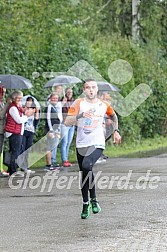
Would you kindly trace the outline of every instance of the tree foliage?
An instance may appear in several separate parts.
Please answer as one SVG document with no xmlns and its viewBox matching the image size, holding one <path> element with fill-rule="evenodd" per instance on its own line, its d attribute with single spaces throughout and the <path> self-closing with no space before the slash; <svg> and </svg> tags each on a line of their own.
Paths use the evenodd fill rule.
<svg viewBox="0 0 167 252">
<path fill-rule="evenodd" d="M 166 71 L 167 45 L 166 39 L 167 31 L 167 4 L 166 0 L 162 1 L 155 0 L 145 1 L 140 1 L 139 9 L 140 19 L 138 20 L 140 29 L 140 39 L 136 45 L 132 44 L 131 31 L 132 14 L 131 5 L 131 0 L 99 0 L 95 1 L 91 0 L 56 0 L 34 0 L 36 1 L 28 0 L 1 0 L 0 13 L 1 17 L 0 22 L 0 49 L 1 53 L 0 64 L 1 74 L 6 73 L 18 74 L 29 78 L 33 83 L 33 89 L 25 91 L 25 95 L 30 92 L 40 100 L 45 100 L 49 91 L 43 88 L 45 83 L 48 79 L 44 73 L 51 72 L 65 72 L 78 61 L 82 59 L 90 63 L 106 80 L 110 81 L 107 71 L 109 66 L 114 60 L 123 59 L 130 63 L 133 69 L 133 77 L 127 84 L 120 87 L 122 95 L 127 96 L 139 83 L 146 83 L 152 88 L 152 95 L 135 111 L 129 117 L 120 117 L 120 127 L 125 138 L 131 141 L 145 137 L 152 137 L 156 134 L 162 134 L 162 125 L 166 112 L 166 91 L 167 69 Z M 33 75 L 34 71 L 39 75 Z M 79 92 L 79 88 L 75 93 Z M 42 134 L 42 128 L 40 134 Z"/>
</svg>

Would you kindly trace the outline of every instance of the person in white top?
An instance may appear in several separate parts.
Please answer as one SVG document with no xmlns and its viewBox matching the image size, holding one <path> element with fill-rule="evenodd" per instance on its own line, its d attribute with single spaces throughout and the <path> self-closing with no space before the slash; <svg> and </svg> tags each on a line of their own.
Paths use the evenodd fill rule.
<svg viewBox="0 0 167 252">
<path fill-rule="evenodd" d="M 85 81 L 84 85 L 83 90 L 85 94 L 85 98 L 81 98 L 76 100 L 72 105 L 69 110 L 65 122 L 65 126 L 73 125 L 77 124 L 77 132 L 76 143 L 78 164 L 82 175 L 82 184 L 81 189 L 83 201 L 83 209 L 81 213 L 81 218 L 84 219 L 88 218 L 90 213 L 90 209 L 91 207 L 94 214 L 102 211 L 96 198 L 96 194 L 94 182 L 94 175 L 92 169 L 97 160 L 101 156 L 102 152 L 105 147 L 105 134 L 104 115 L 106 114 L 112 119 L 114 126 L 114 143 L 121 143 L 121 137 L 118 128 L 118 120 L 116 115 L 112 107 L 106 102 L 97 98 L 97 94 L 98 90 L 97 83 L 95 80 L 90 79 Z M 90 193 L 90 203 L 89 201 L 89 197 L 88 193 Z"/>
<path fill-rule="evenodd" d="M 21 150 L 23 154 L 22 155 L 22 163 L 21 170 L 25 172 L 31 172 L 31 171 L 28 167 L 28 162 L 29 150 L 31 147 L 33 143 L 34 135 L 36 129 L 36 125 L 38 125 L 39 121 L 40 112 L 40 108 L 36 106 L 35 101 L 34 103 L 34 98 L 30 96 L 28 96 L 25 104 L 24 110 L 31 110 L 33 114 L 28 119 L 24 126 L 24 131 L 22 143 L 22 150 Z"/>
</svg>

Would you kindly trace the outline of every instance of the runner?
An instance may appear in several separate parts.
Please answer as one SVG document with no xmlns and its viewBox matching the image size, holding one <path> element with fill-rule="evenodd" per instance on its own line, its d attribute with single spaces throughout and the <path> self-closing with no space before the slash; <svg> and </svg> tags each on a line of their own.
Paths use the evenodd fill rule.
<svg viewBox="0 0 167 252">
<path fill-rule="evenodd" d="M 84 84 L 83 91 L 86 97 L 75 100 L 69 110 L 68 115 L 65 121 L 65 126 L 76 125 L 77 123 L 77 132 L 76 143 L 77 157 L 78 163 L 82 176 L 81 185 L 81 189 L 83 201 L 83 208 L 81 214 L 81 218 L 84 219 L 88 218 L 90 214 L 90 208 L 92 208 L 92 212 L 95 214 L 101 211 L 99 204 L 96 197 L 95 185 L 93 184 L 94 180 L 94 175 L 92 169 L 94 165 L 102 153 L 103 149 L 105 149 L 105 134 L 104 115 L 107 114 L 112 119 L 114 126 L 114 132 L 113 137 L 116 144 L 121 142 L 121 137 L 119 133 L 117 116 L 111 106 L 106 102 L 97 98 L 98 87 L 96 81 L 92 79 L 87 79 Z M 90 202 L 89 199 L 88 192 L 90 195 Z"/>
</svg>

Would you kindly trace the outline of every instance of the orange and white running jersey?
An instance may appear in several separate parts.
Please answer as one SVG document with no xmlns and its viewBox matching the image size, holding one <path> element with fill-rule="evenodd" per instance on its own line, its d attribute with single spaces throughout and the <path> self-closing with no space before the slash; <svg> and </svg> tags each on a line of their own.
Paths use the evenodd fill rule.
<svg viewBox="0 0 167 252">
<path fill-rule="evenodd" d="M 110 105 L 106 102 L 102 100 L 98 99 L 96 103 L 91 103 L 87 102 L 85 98 L 80 98 L 76 100 L 75 100 L 71 106 L 68 112 L 68 116 L 77 116 L 77 115 L 90 110 L 92 113 L 93 111 L 93 116 L 91 119 L 87 118 L 80 118 L 77 123 L 77 128 L 76 147 L 79 148 L 91 146 L 95 146 L 96 148 L 100 148 L 105 149 L 105 130 L 104 117 L 106 113 L 108 116 L 113 115 L 114 111 Z"/>
</svg>

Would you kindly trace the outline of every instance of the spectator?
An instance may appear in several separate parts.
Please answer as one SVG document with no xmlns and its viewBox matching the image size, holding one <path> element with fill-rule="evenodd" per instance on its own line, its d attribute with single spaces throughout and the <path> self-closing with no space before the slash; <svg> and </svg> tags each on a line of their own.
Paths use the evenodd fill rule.
<svg viewBox="0 0 167 252">
<path fill-rule="evenodd" d="M 63 89 L 62 85 L 59 85 L 55 86 L 51 89 L 54 90 L 53 93 L 58 95 L 58 101 L 56 105 L 56 109 L 58 114 L 58 117 L 60 121 L 60 125 L 61 124 L 63 119 L 62 116 L 62 103 L 65 102 L 64 99 L 63 100 L 62 98 L 63 102 L 61 102 L 61 98 L 63 93 Z M 60 168 L 60 164 L 57 163 L 57 152 L 58 144 L 52 151 L 51 162 L 53 165 L 53 166 L 58 168 L 59 166 Z"/>
<path fill-rule="evenodd" d="M 8 101 L 6 105 L 4 105 L 4 101 L 6 90 L 3 85 L 1 86 L 0 87 L 0 155 L 1 155 L 3 150 L 4 136 L 4 130 L 6 119 L 6 112 L 8 108 L 11 101 L 9 98 Z M 1 166 L 0 175 L 3 176 L 8 176 L 8 173 L 3 170 Z"/>
<path fill-rule="evenodd" d="M 61 84 L 59 85 L 53 86 L 52 88 L 52 92 L 57 94 L 59 98 L 60 99 L 63 93 L 63 88 Z"/>
<path fill-rule="evenodd" d="M 19 91 L 14 91 L 11 95 L 12 102 L 9 106 L 7 112 L 6 124 L 5 126 L 6 136 L 9 140 L 9 146 L 11 154 L 11 158 L 9 167 L 8 168 L 9 175 L 11 175 L 16 172 L 17 172 L 18 168 L 17 159 L 21 151 L 22 140 L 24 131 L 24 124 L 31 115 L 33 114 L 32 111 L 26 109 L 23 114 L 22 102 L 23 94 L 22 92 L 18 90 Z"/>
<path fill-rule="evenodd" d="M 113 127 L 111 118 L 105 114 L 104 118 L 105 134 L 105 142 L 106 144 L 109 139 L 110 139 L 113 132 Z M 111 98 L 109 94 L 105 91 L 101 91 L 99 92 L 98 93 L 98 98 L 103 100 L 107 102 L 108 102 L 109 105 L 111 105 Z M 104 162 L 106 162 L 106 159 L 109 157 L 107 156 L 102 152 L 102 153 L 99 159 L 97 160 L 96 164 Z"/>
<path fill-rule="evenodd" d="M 27 171 L 31 172 L 31 170 L 28 170 L 28 149 L 32 146 L 33 142 L 35 129 L 38 124 L 39 120 L 39 109 L 41 108 L 36 107 L 33 97 L 29 96 L 30 97 L 27 97 L 25 106 L 25 110 L 30 110 L 32 111 L 32 115 L 28 118 L 27 122 L 25 122 L 24 129 L 23 139 L 22 146 L 22 151 L 24 154 L 24 160 L 22 168 L 26 173 Z"/>
<path fill-rule="evenodd" d="M 55 170 L 56 169 L 60 167 L 60 166 L 56 161 L 56 154 L 54 157 L 55 161 L 56 162 L 52 163 L 52 153 L 57 153 L 57 147 L 59 143 L 60 137 L 60 121 L 57 108 L 58 100 L 58 96 L 55 92 L 51 93 L 46 111 L 45 129 L 45 133 L 47 133 L 47 146 L 48 148 L 46 156 L 46 164 L 45 171 Z"/>
<path fill-rule="evenodd" d="M 70 126 L 66 126 L 64 123 L 65 120 L 69 109 L 71 105 L 74 100 L 72 97 L 73 95 L 73 90 L 70 88 L 66 88 L 65 93 L 65 97 L 67 100 L 63 106 L 62 108 L 63 116 L 63 121 L 61 127 L 61 155 L 62 163 L 64 167 L 69 167 L 72 165 L 68 160 L 69 150 L 74 134 L 75 127 L 74 125 Z"/>
</svg>

